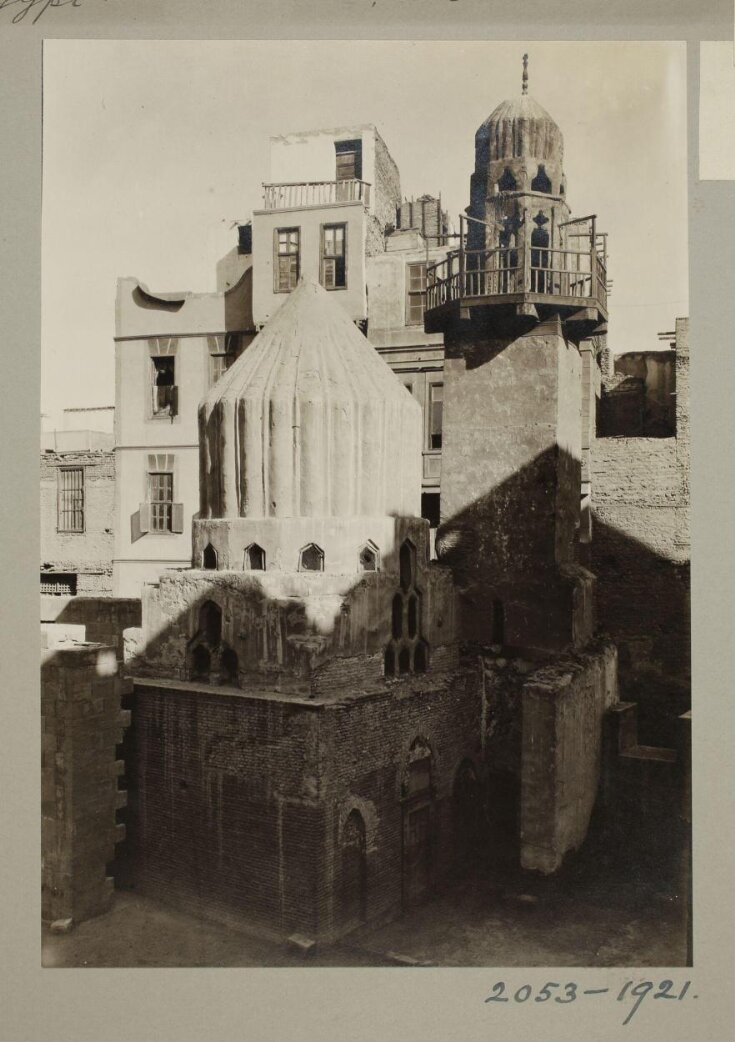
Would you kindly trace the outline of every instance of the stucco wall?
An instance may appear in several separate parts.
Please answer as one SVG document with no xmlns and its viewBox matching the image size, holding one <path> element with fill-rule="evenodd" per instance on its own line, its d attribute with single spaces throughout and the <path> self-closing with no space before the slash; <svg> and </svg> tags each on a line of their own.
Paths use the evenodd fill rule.
<svg viewBox="0 0 735 1042">
<path fill-rule="evenodd" d="M 288 297 L 287 293 L 274 293 L 274 233 L 277 228 L 300 228 L 300 275 L 306 281 L 321 283 L 321 228 L 323 224 L 343 223 L 347 224 L 346 251 L 347 287 L 330 291 L 333 298 L 341 304 L 352 319 L 358 321 L 367 316 L 367 302 L 365 288 L 365 259 L 367 218 L 363 204 L 356 202 L 302 208 L 290 210 L 255 211 L 253 215 L 253 253 L 255 258 L 253 296 L 253 313 L 255 322 L 260 326 L 269 320 Z"/>
</svg>

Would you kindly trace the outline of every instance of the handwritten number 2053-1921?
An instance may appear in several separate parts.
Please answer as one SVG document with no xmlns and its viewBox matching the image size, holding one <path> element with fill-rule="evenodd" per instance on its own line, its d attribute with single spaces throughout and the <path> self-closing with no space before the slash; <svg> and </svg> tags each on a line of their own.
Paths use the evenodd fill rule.
<svg viewBox="0 0 735 1042">
<path fill-rule="evenodd" d="M 522 984 L 513 994 L 506 994 L 506 983 L 501 981 L 494 984 L 485 1002 L 509 1002 L 524 1003 L 531 999 L 537 1003 L 552 1001 L 561 1004 L 571 1003 L 583 996 L 609 994 L 611 988 L 583 988 L 576 982 L 563 983 L 550 981 L 546 983 L 534 993 L 534 987 L 529 984 Z M 683 1000 L 690 987 L 692 981 L 685 981 L 678 991 L 674 990 L 674 981 L 666 979 L 656 983 L 652 981 L 643 981 L 636 983 L 632 980 L 626 981 L 616 996 L 617 1001 L 635 1000 L 623 1023 L 628 1024 L 645 998 L 651 992 L 653 999 Z"/>
</svg>

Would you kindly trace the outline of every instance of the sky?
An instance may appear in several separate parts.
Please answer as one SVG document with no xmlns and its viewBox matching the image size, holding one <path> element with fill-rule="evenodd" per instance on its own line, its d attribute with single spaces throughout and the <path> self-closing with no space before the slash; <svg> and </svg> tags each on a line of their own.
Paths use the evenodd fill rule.
<svg viewBox="0 0 735 1042">
<path fill-rule="evenodd" d="M 114 404 L 114 306 L 116 278 L 135 275 L 152 291 L 214 291 L 216 262 L 236 243 L 234 226 L 262 204 L 262 182 L 269 180 L 269 136 L 356 123 L 375 123 L 399 167 L 404 197 L 439 193 L 454 222 L 468 203 L 476 129 L 501 100 L 520 94 L 522 53 L 529 53 L 529 92 L 553 117 L 564 134 L 568 201 L 575 217 L 597 213 L 599 230 L 609 232 L 609 276 L 615 283 L 610 301 L 609 342 L 614 352 L 662 348 L 656 333 L 674 328 L 674 318 L 688 314 L 686 171 L 686 69 L 683 43 L 577 43 L 353 41 L 44 41 L 42 305 L 42 408 L 47 425 L 60 424 L 62 409 Z"/>
</svg>

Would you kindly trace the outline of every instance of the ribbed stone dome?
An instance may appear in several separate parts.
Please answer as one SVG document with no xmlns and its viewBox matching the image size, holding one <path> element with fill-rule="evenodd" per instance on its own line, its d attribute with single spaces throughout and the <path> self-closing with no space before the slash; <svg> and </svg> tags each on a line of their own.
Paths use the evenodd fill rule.
<svg viewBox="0 0 735 1042">
<path fill-rule="evenodd" d="M 349 517 L 360 515 L 416 516 L 420 513 L 422 409 L 331 294 L 313 283 L 301 283 L 240 357 L 211 390 L 199 407 L 200 468 L 200 518 Z"/>
<path fill-rule="evenodd" d="M 532 157 L 536 159 L 562 162 L 563 152 L 563 139 L 560 129 L 543 107 L 526 93 L 513 99 L 502 101 L 478 129 L 475 136 L 476 169 L 485 168 L 489 163 L 521 157 Z"/>
</svg>

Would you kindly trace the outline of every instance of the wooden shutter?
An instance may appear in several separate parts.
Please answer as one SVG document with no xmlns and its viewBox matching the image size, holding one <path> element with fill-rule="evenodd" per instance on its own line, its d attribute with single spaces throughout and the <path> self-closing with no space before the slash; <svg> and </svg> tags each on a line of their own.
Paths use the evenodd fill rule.
<svg viewBox="0 0 735 1042">
<path fill-rule="evenodd" d="M 173 503 L 172 508 L 172 532 L 177 533 L 184 533 L 184 505 L 181 503 Z"/>
<path fill-rule="evenodd" d="M 142 535 L 149 532 L 151 528 L 151 508 L 149 502 L 144 502 L 139 505 L 139 528 Z"/>
</svg>

